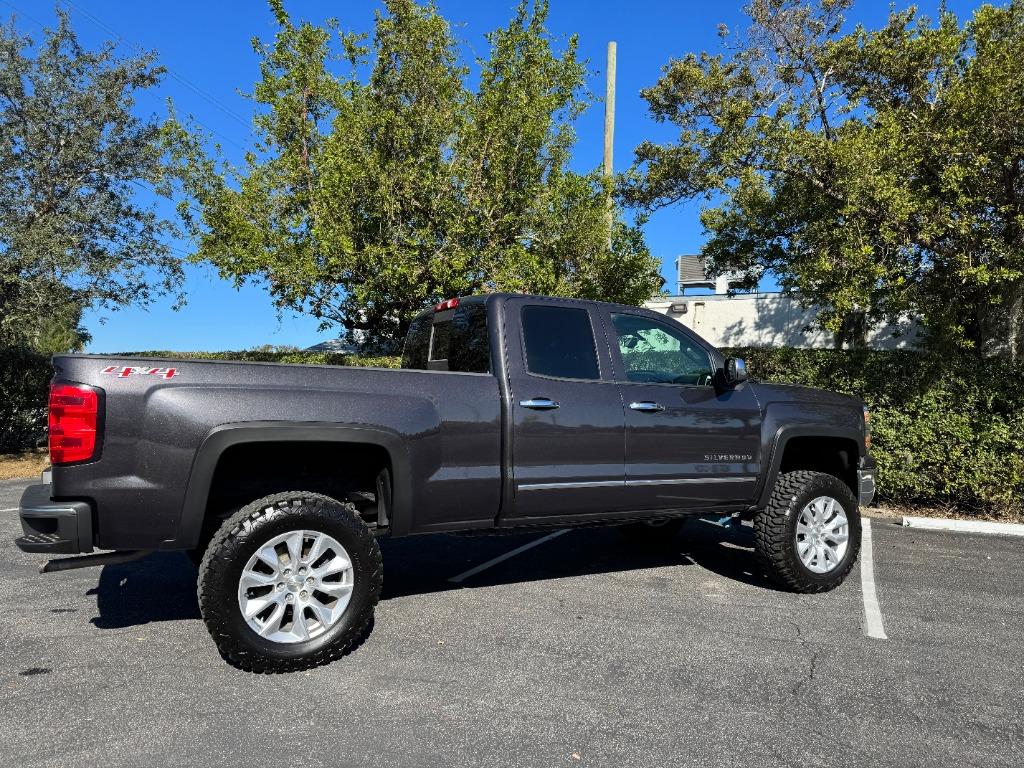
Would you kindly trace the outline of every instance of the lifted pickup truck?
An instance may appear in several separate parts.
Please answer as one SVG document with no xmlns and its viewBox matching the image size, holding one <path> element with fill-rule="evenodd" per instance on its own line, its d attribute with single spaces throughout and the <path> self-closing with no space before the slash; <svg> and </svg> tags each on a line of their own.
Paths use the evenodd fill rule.
<svg viewBox="0 0 1024 768">
<path fill-rule="evenodd" d="M 858 505 L 871 501 L 874 485 L 866 411 L 857 399 L 824 391 L 748 381 L 742 360 L 726 358 L 680 324 L 643 308 L 577 300 L 498 294 L 447 300 L 415 317 L 407 337 L 401 370 L 71 355 L 55 357 L 49 411 L 51 470 L 21 500 L 22 550 L 53 555 L 112 551 L 49 561 L 45 571 L 124 561 L 157 549 L 187 549 L 199 564 L 198 591 L 201 613 L 224 658 L 244 669 L 281 672 L 322 663 L 344 654 L 371 619 L 383 582 L 378 536 L 623 523 L 633 542 L 670 536 L 687 516 L 710 514 L 752 519 L 761 566 L 785 587 L 802 592 L 826 591 L 840 584 L 858 557 L 861 530 Z"/>
</svg>

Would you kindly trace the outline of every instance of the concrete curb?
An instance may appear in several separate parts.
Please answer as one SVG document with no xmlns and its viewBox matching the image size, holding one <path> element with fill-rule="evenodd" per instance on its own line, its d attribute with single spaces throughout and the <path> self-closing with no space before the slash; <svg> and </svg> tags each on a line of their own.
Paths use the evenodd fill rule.
<svg viewBox="0 0 1024 768">
<path fill-rule="evenodd" d="M 903 516 L 902 521 L 902 526 L 930 530 L 934 530 L 967 533 L 976 533 L 1009 536 L 1024 536 L 1024 524 L 994 522 L 990 521 L 976 521 L 908 516 Z"/>
</svg>

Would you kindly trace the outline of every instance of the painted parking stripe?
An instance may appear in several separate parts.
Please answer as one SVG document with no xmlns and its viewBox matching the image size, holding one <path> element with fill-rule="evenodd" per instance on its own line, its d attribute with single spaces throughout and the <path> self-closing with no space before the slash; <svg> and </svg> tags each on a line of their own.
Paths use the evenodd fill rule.
<svg viewBox="0 0 1024 768">
<path fill-rule="evenodd" d="M 13 508 L 9 508 L 0 510 L 0 513 L 4 513 L 9 512 L 18 511 L 17 507 Z"/>
<path fill-rule="evenodd" d="M 902 525 L 906 527 L 912 527 L 924 529 L 968 533 L 978 533 L 1011 536 L 1024 536 L 1024 524 L 1007 523 L 987 521 L 960 520 L 905 516 L 902 519 Z"/>
<path fill-rule="evenodd" d="M 863 517 L 862 522 L 861 571 L 861 582 L 864 607 L 864 632 L 867 637 L 878 639 L 888 639 L 884 627 L 877 595 L 874 572 L 871 520 Z"/>
<path fill-rule="evenodd" d="M 568 532 L 568 529 L 561 529 L 521 546 L 513 550 L 448 579 L 452 583 L 460 583 L 469 578 L 491 567 L 520 554 L 532 548 L 551 540 Z"/>
</svg>

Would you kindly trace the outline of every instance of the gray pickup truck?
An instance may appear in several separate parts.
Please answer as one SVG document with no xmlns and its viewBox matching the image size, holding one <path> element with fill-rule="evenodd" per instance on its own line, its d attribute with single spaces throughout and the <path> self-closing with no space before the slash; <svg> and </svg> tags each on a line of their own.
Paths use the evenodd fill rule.
<svg viewBox="0 0 1024 768">
<path fill-rule="evenodd" d="M 401 370 L 74 355 L 56 356 L 49 403 L 51 469 L 22 497 L 20 549 L 28 552 L 73 555 L 44 563 L 43 572 L 120 562 L 160 549 L 187 550 L 197 563 L 200 611 L 224 658 L 242 668 L 267 672 L 300 669 L 343 655 L 369 623 L 382 586 L 382 560 L 376 537 L 439 532 L 485 532 L 603 524 L 619 524 L 632 542 L 665 540 L 689 516 L 710 514 L 753 520 L 757 557 L 766 571 L 787 589 L 816 593 L 839 585 L 857 560 L 861 530 L 858 505 L 869 502 L 875 489 L 867 413 L 857 399 L 820 390 L 748 381 L 742 360 L 726 358 L 688 329 L 656 313 L 631 306 L 522 295 L 497 294 L 444 301 L 415 317 L 406 340 Z"/>
</svg>

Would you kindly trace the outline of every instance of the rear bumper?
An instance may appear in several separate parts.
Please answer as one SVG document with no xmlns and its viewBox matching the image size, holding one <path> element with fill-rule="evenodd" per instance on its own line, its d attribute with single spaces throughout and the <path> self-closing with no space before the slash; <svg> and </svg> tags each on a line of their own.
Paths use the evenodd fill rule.
<svg viewBox="0 0 1024 768">
<path fill-rule="evenodd" d="M 54 554 L 73 554 L 93 551 L 92 510 L 88 502 L 80 501 L 55 501 L 51 499 L 51 487 L 48 483 L 29 486 L 24 492 L 20 501 L 19 514 L 24 535 L 15 540 L 16 546 L 24 552 Z"/>
<path fill-rule="evenodd" d="M 876 488 L 876 465 L 874 459 L 869 455 L 861 459 L 861 466 L 858 470 L 859 505 L 866 506 L 870 504 L 875 496 Z"/>
</svg>

